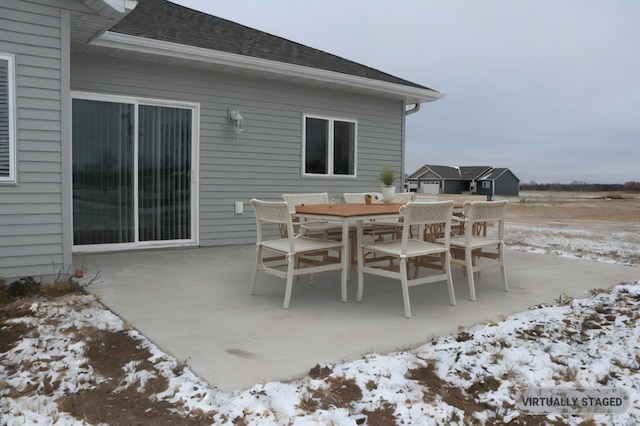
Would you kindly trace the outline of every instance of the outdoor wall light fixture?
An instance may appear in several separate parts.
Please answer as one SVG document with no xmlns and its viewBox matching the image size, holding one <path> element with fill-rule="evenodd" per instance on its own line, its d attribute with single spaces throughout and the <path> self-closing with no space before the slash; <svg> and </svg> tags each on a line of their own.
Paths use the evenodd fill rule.
<svg viewBox="0 0 640 426">
<path fill-rule="evenodd" d="M 239 136 L 243 131 L 243 118 L 241 114 L 239 109 L 228 109 L 228 121 L 233 123 L 233 130 L 236 134 L 236 137 L 239 138 Z"/>
</svg>

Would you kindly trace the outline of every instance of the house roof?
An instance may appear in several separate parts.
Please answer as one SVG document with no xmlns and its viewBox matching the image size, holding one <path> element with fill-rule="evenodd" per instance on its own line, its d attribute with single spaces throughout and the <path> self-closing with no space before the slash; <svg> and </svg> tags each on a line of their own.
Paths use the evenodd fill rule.
<svg viewBox="0 0 640 426">
<path fill-rule="evenodd" d="M 436 175 L 442 179 L 460 179 L 461 177 L 460 171 L 458 167 L 447 166 L 429 165 L 423 165 L 420 169 L 409 176 L 408 179 L 418 179 L 428 173 L 431 172 Z"/>
<path fill-rule="evenodd" d="M 460 171 L 458 167 L 448 166 L 428 165 L 429 169 L 444 179 L 460 179 L 461 177 Z"/>
<path fill-rule="evenodd" d="M 475 180 L 492 169 L 490 166 L 461 166 L 459 167 L 462 179 L 467 180 Z"/>
<path fill-rule="evenodd" d="M 437 175 L 442 179 L 457 179 L 469 181 L 474 180 L 494 180 L 496 179 L 505 173 L 509 173 L 519 180 L 508 168 L 493 168 L 489 166 L 463 166 L 457 167 L 453 166 L 423 165 L 421 168 L 406 178 L 409 180 L 419 179 L 430 172 Z"/>
<path fill-rule="evenodd" d="M 515 179 L 519 181 L 519 178 L 514 174 L 507 168 L 495 168 L 490 171 L 479 178 L 478 180 L 495 180 L 499 178 L 501 176 L 506 173 L 510 173 Z"/>
<path fill-rule="evenodd" d="M 230 21 L 163 0 L 139 0 L 138 6 L 124 19 L 112 28 L 113 32 L 166 41 L 230 53 L 327 70 L 430 90 L 429 88 L 391 75 L 320 50 L 316 49 Z"/>
<path fill-rule="evenodd" d="M 425 165 L 407 177 L 407 179 L 417 179 L 429 171 L 429 167 Z"/>
<path fill-rule="evenodd" d="M 271 78 L 279 78 L 291 81 L 313 82 L 322 86 L 386 96 L 401 99 L 409 103 L 420 103 L 441 99 L 445 95 L 429 88 L 329 53 L 224 19 L 163 0 L 139 0 L 136 7 L 108 30 L 92 40 L 91 45 L 109 48 L 114 55 L 152 60 L 155 55 L 173 59 L 173 63 L 197 62 L 206 63 L 212 66 L 240 69 L 244 74 L 259 75 L 271 74 Z"/>
</svg>

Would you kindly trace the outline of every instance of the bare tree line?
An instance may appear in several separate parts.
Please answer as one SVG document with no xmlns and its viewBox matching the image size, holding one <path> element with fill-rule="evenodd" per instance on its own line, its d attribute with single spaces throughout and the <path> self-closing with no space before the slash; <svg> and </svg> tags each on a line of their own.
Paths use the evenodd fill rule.
<svg viewBox="0 0 640 426">
<path fill-rule="evenodd" d="M 589 183 L 581 181 L 574 181 L 568 184 L 560 183 L 536 183 L 534 180 L 527 183 L 521 183 L 520 188 L 522 190 L 553 191 L 595 192 L 617 191 L 636 192 L 640 192 L 640 182 L 634 181 L 629 181 L 622 184 L 607 184 Z"/>
</svg>

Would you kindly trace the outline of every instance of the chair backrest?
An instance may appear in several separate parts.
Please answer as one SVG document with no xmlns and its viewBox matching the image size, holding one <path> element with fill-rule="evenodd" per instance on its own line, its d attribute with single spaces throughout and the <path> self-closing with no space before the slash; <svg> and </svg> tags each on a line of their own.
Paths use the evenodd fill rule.
<svg viewBox="0 0 640 426">
<path fill-rule="evenodd" d="M 363 192 L 359 193 L 344 193 L 343 198 L 345 203 L 352 203 L 365 204 L 365 195 L 369 195 L 372 196 L 372 203 L 378 203 L 382 202 L 382 194 L 378 192 Z"/>
<path fill-rule="evenodd" d="M 282 196 L 288 207 L 291 214 L 295 213 L 295 206 L 302 205 L 329 204 L 329 199 L 327 191 L 322 193 L 307 193 L 283 194 Z"/>
<path fill-rule="evenodd" d="M 411 225 L 419 225 L 418 235 L 423 235 L 425 226 L 437 224 L 444 224 L 444 230 L 443 234 L 445 247 L 449 248 L 449 239 L 451 231 L 451 223 L 452 219 L 454 202 L 451 200 L 446 201 L 432 202 L 409 202 L 400 209 L 404 211 L 403 223 L 404 223 L 402 240 L 403 250 L 406 250 L 406 243 L 411 237 Z"/>
<path fill-rule="evenodd" d="M 413 201 L 422 202 L 431 202 L 438 201 L 440 200 L 439 196 L 435 195 L 431 195 L 417 194 L 416 192 L 416 194 Z"/>
<path fill-rule="evenodd" d="M 415 198 L 415 193 L 413 192 L 405 192 L 403 193 L 394 193 L 392 199 L 393 197 L 393 202 L 398 203 L 406 203 L 414 200 Z"/>
<path fill-rule="evenodd" d="M 252 199 L 251 203 L 255 211 L 257 230 L 257 242 L 259 243 L 263 241 L 263 225 L 266 223 L 272 223 L 282 225 L 286 228 L 286 234 L 289 238 L 292 245 L 294 233 L 292 218 L 287 203 L 285 202 L 275 202 L 263 201 L 256 199 Z"/>
<path fill-rule="evenodd" d="M 465 229 L 465 234 L 470 235 L 473 233 L 472 229 L 474 224 L 481 222 L 489 224 L 493 223 L 496 226 L 495 237 L 502 241 L 504 237 L 504 225 L 506 217 L 506 213 L 508 204 L 508 200 L 502 200 L 500 201 L 466 201 L 463 206 L 464 213 L 467 220 L 467 223 Z"/>
</svg>

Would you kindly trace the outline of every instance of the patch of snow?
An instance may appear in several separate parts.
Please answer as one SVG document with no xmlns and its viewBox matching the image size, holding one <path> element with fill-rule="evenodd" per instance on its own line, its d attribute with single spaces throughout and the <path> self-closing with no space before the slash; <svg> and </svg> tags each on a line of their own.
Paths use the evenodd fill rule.
<svg viewBox="0 0 640 426">
<path fill-rule="evenodd" d="M 27 324 L 34 332 L 15 347 L 0 355 L 0 425 L 84 425 L 88 424 L 59 411 L 55 401 L 67 394 L 96 386 L 104 379 L 95 373 L 85 358 L 83 342 L 73 344 L 75 333 L 87 327 L 116 332 L 125 331 L 150 353 L 155 371 L 141 370 L 138 362 L 125 365 L 127 376 L 119 389 L 135 386 L 140 391 L 149 379 L 160 375 L 168 379 L 168 388 L 153 398 L 173 403 L 185 412 L 215 412 L 215 423 L 241 418 L 248 424 L 275 425 L 285 424 L 300 425 L 319 424 L 352 425 L 366 421 L 367 413 L 389 405 L 406 424 L 464 424 L 465 413 L 447 402 L 446 392 L 435 392 L 410 376 L 409 371 L 431 367 L 446 387 L 461 389 L 479 387 L 478 401 L 487 408 L 472 415 L 476 422 L 484 424 L 507 423 L 525 415 L 514 408 L 517 392 L 525 387 L 576 388 L 620 387 L 629 392 L 631 407 L 624 415 L 591 415 L 594 424 L 640 424 L 640 284 L 634 284 L 619 284 L 612 291 L 596 294 L 586 299 L 563 301 L 556 306 L 537 306 L 527 311 L 509 316 L 499 323 L 482 324 L 462 330 L 457 334 L 438 338 L 414 350 L 383 355 L 370 354 L 357 361 L 326 366 L 331 381 L 307 377 L 287 383 L 271 382 L 234 392 L 218 391 L 196 376 L 186 365 L 167 355 L 135 330 L 128 329 L 121 319 L 106 309 L 92 296 L 71 296 L 32 304 L 29 308 L 33 316 L 12 320 L 8 324 Z M 606 235 L 517 225 L 508 227 L 508 246 L 528 251 L 623 263 L 640 252 L 640 236 L 622 233 Z M 337 400 L 332 406 L 303 409 L 319 395 L 333 392 L 328 383 L 355 383 L 363 397 L 343 405 Z M 538 419 L 550 424 L 561 419 L 568 424 L 580 424 L 585 417 L 549 415 Z M 57 383 L 46 396 L 43 391 L 44 383 Z M 599 310 L 609 312 L 603 319 L 592 314 Z M 25 395 L 16 396 L 27 389 L 34 389 Z"/>
</svg>

